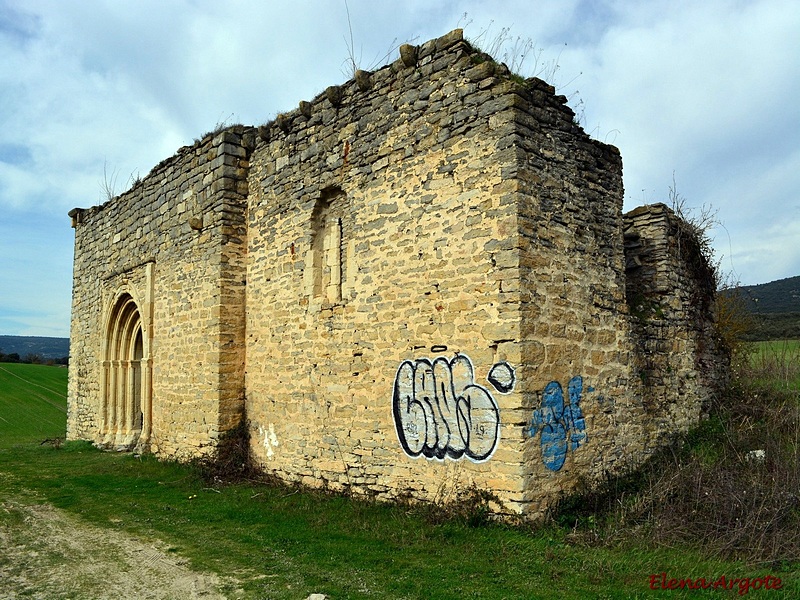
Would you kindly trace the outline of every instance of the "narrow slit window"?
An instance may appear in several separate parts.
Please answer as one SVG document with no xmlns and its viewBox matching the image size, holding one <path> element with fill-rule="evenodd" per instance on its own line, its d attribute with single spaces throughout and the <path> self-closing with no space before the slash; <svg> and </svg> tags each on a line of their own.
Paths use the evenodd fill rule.
<svg viewBox="0 0 800 600">
<path fill-rule="evenodd" d="M 312 243 L 313 261 L 313 296 L 322 298 L 325 303 L 334 304 L 342 301 L 342 290 L 347 274 L 346 229 L 345 225 L 347 196 L 336 188 L 325 192 L 318 201 L 313 214 L 313 239 Z"/>
</svg>

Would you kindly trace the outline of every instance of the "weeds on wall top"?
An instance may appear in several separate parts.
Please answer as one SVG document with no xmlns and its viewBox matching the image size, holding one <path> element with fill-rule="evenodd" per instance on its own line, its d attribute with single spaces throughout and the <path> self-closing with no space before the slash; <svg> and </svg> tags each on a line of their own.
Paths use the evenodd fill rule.
<svg viewBox="0 0 800 600">
<path fill-rule="evenodd" d="M 117 169 L 113 169 L 109 172 L 107 161 L 104 161 L 103 172 L 103 178 L 100 182 L 100 190 L 101 202 L 106 202 L 111 200 L 121 193 L 117 191 L 118 178 L 119 172 Z M 131 189 L 141 182 L 141 177 L 138 171 L 129 176 L 125 190 Z"/>
<path fill-rule="evenodd" d="M 219 119 L 212 130 L 208 131 L 199 137 L 194 139 L 194 144 L 196 145 L 209 136 L 214 136 L 225 130 L 238 125 L 243 126 L 242 124 L 234 121 L 235 115 L 232 113 L 223 119 Z"/>
<path fill-rule="evenodd" d="M 669 198 L 672 210 L 682 221 L 682 228 L 677 237 L 679 254 L 683 251 L 689 259 L 687 263 L 694 277 L 703 282 L 717 292 L 713 298 L 696 298 L 698 307 L 703 311 L 713 310 L 715 314 L 715 327 L 719 338 L 734 360 L 738 359 L 745 349 L 745 339 L 747 334 L 754 326 L 753 318 L 740 294 L 732 294 L 723 292 L 739 287 L 739 282 L 720 268 L 721 260 L 716 257 L 713 249 L 711 231 L 721 224 L 718 215 L 718 210 L 708 205 L 703 205 L 698 211 L 688 207 L 687 200 L 678 192 L 673 174 L 673 182 L 669 189 Z"/>
<path fill-rule="evenodd" d="M 686 199 L 678 191 L 674 171 L 673 173 L 673 181 L 669 189 L 669 202 L 674 213 L 685 222 L 692 237 L 696 238 L 700 252 L 710 265 L 717 265 L 714 259 L 714 253 L 712 245 L 713 239 L 709 233 L 720 224 L 718 210 L 709 205 L 704 205 L 697 211 L 689 207 Z"/>
<path fill-rule="evenodd" d="M 494 21 L 490 21 L 489 25 L 480 31 L 477 36 L 467 38 L 470 43 L 506 65 L 512 73 L 521 76 L 527 72 L 529 77 L 537 77 L 549 82 L 555 80 L 560 68 L 559 63 L 561 52 L 555 58 L 545 59 L 544 50 L 530 37 L 525 38 L 511 34 L 511 27 L 501 27 L 498 32 L 493 30 Z M 465 11 L 459 23 L 459 27 L 466 29 L 472 22 Z"/>
<path fill-rule="evenodd" d="M 398 38 L 393 39 L 387 51 L 383 54 L 377 54 L 370 63 L 363 63 L 363 49 L 361 46 L 356 52 L 352 22 L 348 4 L 346 0 L 344 1 L 348 27 L 348 35 L 343 36 L 347 52 L 347 56 L 342 65 L 342 73 L 347 79 L 351 79 L 355 77 L 357 71 L 361 70 L 372 71 L 381 66 L 389 62 L 392 57 L 403 43 L 412 43 L 417 40 L 417 36 L 403 42 L 398 42 Z"/>
<path fill-rule="evenodd" d="M 688 259 L 686 263 L 695 278 L 703 283 L 703 289 L 715 290 L 715 295 L 695 298 L 695 307 L 702 312 L 714 311 L 714 324 L 717 335 L 733 362 L 741 361 L 746 353 L 746 339 L 748 332 L 753 329 L 755 323 L 741 295 L 724 292 L 739 287 L 739 282 L 721 269 L 721 259 L 716 257 L 713 249 L 711 231 L 721 224 L 718 215 L 718 210 L 707 204 L 696 210 L 688 206 L 687 201 L 678 191 L 673 173 L 673 182 L 669 189 L 669 198 L 672 210 L 683 221 L 677 237 L 679 255 L 683 254 Z"/>
<path fill-rule="evenodd" d="M 511 26 L 502 27 L 498 30 L 494 28 L 494 21 L 490 21 L 488 26 L 480 30 L 476 36 L 466 36 L 467 41 L 473 46 L 491 57 L 498 62 L 504 63 L 511 73 L 509 79 L 521 84 L 527 79 L 535 77 L 550 83 L 560 92 L 572 85 L 582 72 L 565 83 L 558 81 L 561 68 L 560 59 L 566 43 L 555 57 L 548 58 L 544 47 L 539 46 L 537 42 L 530 37 L 524 37 L 511 34 Z M 585 121 L 585 105 L 578 89 L 566 94 L 568 103 L 574 106 L 576 124 L 583 126 Z M 466 30 L 473 22 L 466 11 L 459 20 L 458 27 Z"/>
<path fill-rule="evenodd" d="M 708 205 L 703 205 L 699 212 L 689 207 L 686 199 L 678 192 L 675 177 L 673 172 L 673 182 L 669 189 L 669 200 L 672 210 L 681 222 L 677 237 L 678 249 L 678 256 L 685 259 L 695 278 L 704 284 L 703 289 L 717 290 L 721 279 L 719 261 L 715 258 L 712 242 L 711 231 L 720 224 L 718 216 L 718 210 Z"/>
</svg>

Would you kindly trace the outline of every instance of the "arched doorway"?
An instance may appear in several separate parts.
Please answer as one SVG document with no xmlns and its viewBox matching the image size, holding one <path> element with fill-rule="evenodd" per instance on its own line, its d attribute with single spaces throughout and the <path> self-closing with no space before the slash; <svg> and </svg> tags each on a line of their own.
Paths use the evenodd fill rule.
<svg viewBox="0 0 800 600">
<path fill-rule="evenodd" d="M 151 370 L 149 356 L 149 345 L 146 340 L 139 308 L 131 295 L 126 293 L 119 296 L 111 311 L 107 322 L 104 353 L 102 390 L 103 402 L 102 411 L 104 442 L 108 445 L 131 448 L 146 442 L 149 438 L 151 417 Z"/>
</svg>

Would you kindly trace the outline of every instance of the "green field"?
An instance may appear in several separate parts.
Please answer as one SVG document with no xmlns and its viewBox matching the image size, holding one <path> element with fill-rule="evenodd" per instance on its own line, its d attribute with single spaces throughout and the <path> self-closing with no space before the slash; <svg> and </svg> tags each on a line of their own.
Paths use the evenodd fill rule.
<svg viewBox="0 0 800 600">
<path fill-rule="evenodd" d="M 64 437 L 66 422 L 66 395 L 67 369 L 40 365 L 5 363 L 0 363 L 0 445 L 6 445 L 37 439 Z"/>
<path fill-rule="evenodd" d="M 775 356 L 774 357 L 800 358 L 800 340 L 772 340 L 768 341 L 753 342 L 752 346 L 752 354 L 759 355 L 765 357 Z"/>
<path fill-rule="evenodd" d="M 755 368 L 756 372 L 772 385 L 786 389 L 800 390 L 800 340 L 771 340 L 751 343 L 749 349 L 749 357 L 751 365 Z"/>
<path fill-rule="evenodd" d="M 712 558 L 688 546 L 659 547 L 644 535 L 602 544 L 574 538 L 570 527 L 533 530 L 481 523 L 475 510 L 446 520 L 440 506 L 421 510 L 255 483 L 223 485 L 203 479 L 196 468 L 125 454 L 100 452 L 87 443 L 40 444 L 45 439 L 63 435 L 65 423 L 66 370 L 53 367 L 1 364 L 0 387 L 0 508 L 13 502 L 48 503 L 92 525 L 145 540 L 162 540 L 170 553 L 187 558 L 195 570 L 233 575 L 238 582 L 226 588 L 230 597 L 303 599 L 315 591 L 335 598 L 516 599 L 554 598 L 739 597 L 736 590 L 649 590 L 649 576 L 667 573 L 669 577 L 713 580 L 777 575 L 783 577 L 783 592 L 751 591 L 746 597 L 800 597 L 800 582 L 790 563 L 757 566 Z M 0 527 L 14 528 L 13 511 L 0 511 Z M 4 563 L 0 549 L 0 574 Z"/>
</svg>

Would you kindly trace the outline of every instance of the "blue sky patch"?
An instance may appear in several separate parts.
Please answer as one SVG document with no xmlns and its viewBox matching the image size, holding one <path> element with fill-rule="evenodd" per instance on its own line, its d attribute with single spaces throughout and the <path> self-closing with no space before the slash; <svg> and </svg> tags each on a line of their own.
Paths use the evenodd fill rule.
<svg viewBox="0 0 800 600">
<path fill-rule="evenodd" d="M 32 165 L 33 159 L 30 149 L 26 146 L 20 144 L 8 143 L 0 143 L 0 162 L 15 166 L 25 166 Z"/>
</svg>

